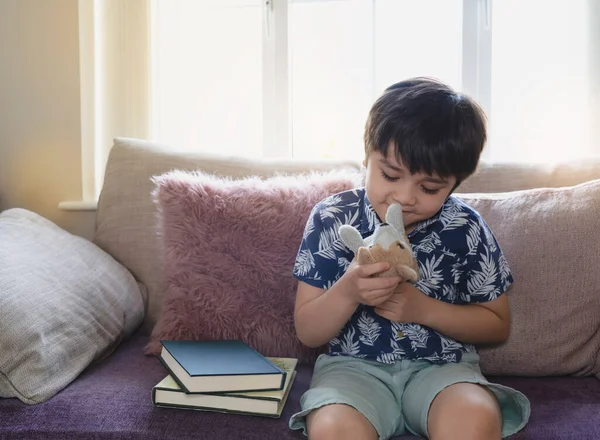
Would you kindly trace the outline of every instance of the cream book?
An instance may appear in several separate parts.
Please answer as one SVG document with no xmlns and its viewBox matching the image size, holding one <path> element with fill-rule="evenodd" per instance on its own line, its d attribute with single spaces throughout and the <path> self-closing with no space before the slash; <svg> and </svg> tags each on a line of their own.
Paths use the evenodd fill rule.
<svg viewBox="0 0 600 440">
<path fill-rule="evenodd" d="M 239 392 L 217 393 L 185 393 L 170 374 L 152 388 L 152 401 L 155 406 L 162 407 L 224 412 L 263 416 L 276 418 L 280 417 L 296 375 L 296 367 L 298 360 L 294 358 L 278 358 L 270 357 L 269 360 L 287 373 L 283 389 L 272 391 Z"/>
</svg>

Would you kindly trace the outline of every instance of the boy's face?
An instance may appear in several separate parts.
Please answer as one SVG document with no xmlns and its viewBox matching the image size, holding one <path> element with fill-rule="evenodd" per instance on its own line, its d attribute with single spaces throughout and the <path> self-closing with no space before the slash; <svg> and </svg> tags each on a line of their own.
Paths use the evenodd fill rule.
<svg viewBox="0 0 600 440">
<path fill-rule="evenodd" d="M 378 152 L 373 152 L 363 163 L 366 167 L 366 180 L 365 184 L 367 196 L 380 219 L 384 220 L 388 206 L 393 203 L 401 203 L 403 211 L 403 220 L 407 233 L 413 230 L 418 222 L 429 218 L 437 213 L 449 195 L 456 182 L 456 177 L 442 179 L 438 176 L 418 173 L 413 175 L 402 164 L 397 162 L 393 153 L 393 145 L 389 145 L 387 157 Z"/>
</svg>

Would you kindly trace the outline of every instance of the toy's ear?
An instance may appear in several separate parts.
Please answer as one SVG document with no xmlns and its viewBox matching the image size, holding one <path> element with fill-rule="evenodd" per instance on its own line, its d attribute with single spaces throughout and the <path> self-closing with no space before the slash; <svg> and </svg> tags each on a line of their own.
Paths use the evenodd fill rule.
<svg viewBox="0 0 600 440">
<path fill-rule="evenodd" d="M 406 235 L 402 216 L 402 207 L 399 203 L 396 203 L 389 205 L 386 214 L 386 222 L 394 227 L 398 232 L 402 236 Z"/>
<path fill-rule="evenodd" d="M 357 229 L 349 225 L 342 225 L 339 229 L 339 234 L 343 243 L 351 250 L 356 254 L 359 248 L 364 245 L 364 243 L 361 235 Z"/>
<path fill-rule="evenodd" d="M 396 269 L 398 273 L 401 277 L 405 279 L 405 281 L 414 282 L 418 281 L 419 278 L 417 272 L 413 269 L 405 265 L 400 264 L 396 264 Z"/>
</svg>

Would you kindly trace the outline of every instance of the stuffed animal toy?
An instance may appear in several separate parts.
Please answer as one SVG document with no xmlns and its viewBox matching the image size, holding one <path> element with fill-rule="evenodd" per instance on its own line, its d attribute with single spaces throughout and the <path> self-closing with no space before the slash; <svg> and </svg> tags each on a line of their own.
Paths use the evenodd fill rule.
<svg viewBox="0 0 600 440">
<path fill-rule="evenodd" d="M 389 262 L 392 268 L 377 275 L 386 277 L 399 275 L 405 281 L 416 282 L 419 278 L 418 264 L 412 252 L 405 230 L 402 218 L 402 206 L 396 203 L 389 206 L 386 214 L 385 221 L 376 226 L 374 234 L 364 240 L 357 229 L 349 225 L 342 225 L 338 230 L 343 243 L 353 252 L 359 264 L 366 264 L 383 261 Z"/>
</svg>

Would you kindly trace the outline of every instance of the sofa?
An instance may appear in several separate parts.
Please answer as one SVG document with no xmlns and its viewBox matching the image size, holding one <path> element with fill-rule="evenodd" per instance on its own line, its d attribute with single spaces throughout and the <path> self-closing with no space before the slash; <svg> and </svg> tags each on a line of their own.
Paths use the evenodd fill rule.
<svg viewBox="0 0 600 440">
<path fill-rule="evenodd" d="M 53 270 L 65 270 L 60 279 L 77 281 L 75 297 L 67 296 L 56 307 L 44 304 L 34 321 L 17 330 L 20 335 L 51 320 L 91 291 L 72 316 L 46 331 L 60 333 L 60 338 L 37 333 L 20 348 L 18 334 L 9 342 L 0 337 L 0 439 L 219 439 L 301 439 L 301 432 L 288 430 L 288 418 L 299 409 L 299 399 L 310 383 L 313 359 L 323 350 L 305 348 L 293 337 L 293 280 L 291 273 L 298 241 L 312 203 L 323 195 L 357 184 L 360 161 L 256 159 L 176 152 L 172 147 L 137 139 L 117 138 L 110 153 L 97 212 L 94 242 L 74 237 L 25 210 L 9 209 L 0 214 L 0 248 L 14 238 L 12 250 L 0 254 L 0 334 L 9 334 L 29 317 L 8 309 L 15 297 L 36 296 L 41 284 L 28 284 L 32 279 L 47 280 Z M 600 233 L 600 159 L 547 165 L 482 163 L 477 173 L 461 185 L 456 194 L 479 210 L 497 235 L 516 279 L 510 291 L 512 318 L 511 336 L 504 345 L 480 348 L 483 372 L 497 382 L 520 390 L 532 401 L 530 423 L 512 439 L 569 440 L 600 439 Z M 298 373 L 281 418 L 273 418 L 153 407 L 150 390 L 166 375 L 156 355 L 159 339 L 170 338 L 240 338 L 266 355 L 299 357 Z M 27 245 L 32 249 L 22 258 L 33 266 L 15 276 L 14 262 Z M 61 382 L 39 390 L 77 362 L 81 365 Z M 58 341 L 71 343 L 46 355 L 45 349 Z M 108 316 L 87 315 L 90 307 L 107 309 Z M 41 346 L 35 354 L 19 358 L 21 352 L 36 344 Z M 83 276 L 95 277 L 96 283 L 78 281 Z M 58 287 L 44 301 L 52 301 L 58 294 Z M 49 371 L 37 385 L 32 378 Z M 32 227 L 52 232 L 31 234 Z M 25 307 L 38 309 L 33 298 Z M 251 217 L 249 213 L 262 207 L 260 215 Z M 34 265 L 46 254 L 48 263 Z M 84 355 L 68 355 L 92 347 Z"/>
</svg>

